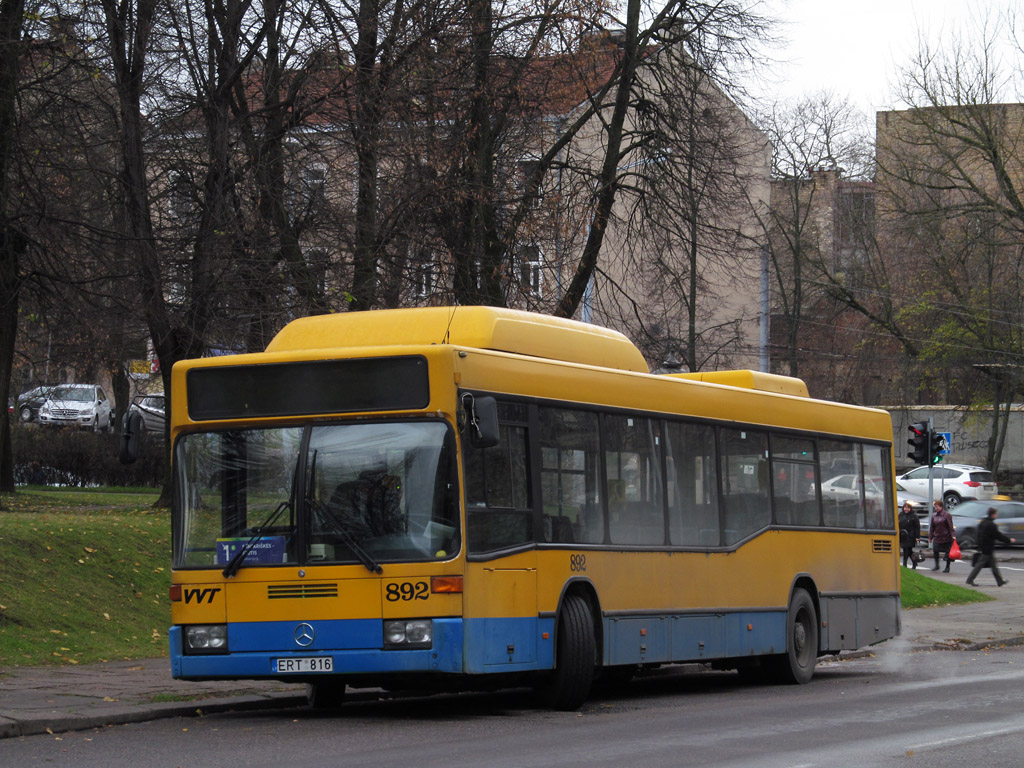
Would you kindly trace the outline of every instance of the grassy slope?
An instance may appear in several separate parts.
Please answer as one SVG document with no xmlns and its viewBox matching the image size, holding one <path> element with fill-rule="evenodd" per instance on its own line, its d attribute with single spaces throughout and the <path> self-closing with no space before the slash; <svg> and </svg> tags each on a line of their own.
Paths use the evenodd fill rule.
<svg viewBox="0 0 1024 768">
<path fill-rule="evenodd" d="M 2 498 L 0 516 L 0 665 L 27 665 L 87 663 L 107 659 L 134 658 L 166 655 L 166 632 L 169 621 L 167 589 L 169 583 L 170 531 L 168 511 L 151 509 L 157 495 L 151 488 L 140 492 L 67 489 L 28 489 Z"/>
<path fill-rule="evenodd" d="M 91 663 L 101 660 L 166 656 L 166 631 L 170 618 L 167 590 L 170 572 L 169 513 L 151 508 L 157 495 L 154 491 L 29 488 L 0 498 L 0 666 Z M 986 595 L 902 569 L 902 599 L 904 608 L 992 599 Z"/>
</svg>

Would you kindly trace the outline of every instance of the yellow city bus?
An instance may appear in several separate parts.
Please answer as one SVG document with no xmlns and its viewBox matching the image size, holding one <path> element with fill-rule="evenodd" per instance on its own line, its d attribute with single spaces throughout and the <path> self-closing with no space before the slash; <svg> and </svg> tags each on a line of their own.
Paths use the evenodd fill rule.
<svg viewBox="0 0 1024 768">
<path fill-rule="evenodd" d="M 338 314 L 300 319 L 287 325 L 262 353 L 184 361 L 174 366 L 171 410 L 174 478 L 171 658 L 174 677 L 182 679 L 279 679 L 307 683 L 313 705 L 336 706 L 350 687 L 533 685 L 548 706 L 575 710 L 585 701 L 597 674 L 624 679 L 640 667 L 696 661 L 787 682 L 807 682 L 820 656 L 874 644 L 900 633 L 890 416 L 886 412 L 810 399 L 801 380 L 746 371 L 652 376 L 640 351 L 622 334 L 596 326 L 518 311 L 480 307 L 439 307 Z"/>
</svg>

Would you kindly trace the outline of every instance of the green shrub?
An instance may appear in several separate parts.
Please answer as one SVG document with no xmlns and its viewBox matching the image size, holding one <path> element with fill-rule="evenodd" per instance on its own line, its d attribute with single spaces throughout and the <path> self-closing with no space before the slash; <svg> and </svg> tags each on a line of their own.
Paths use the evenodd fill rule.
<svg viewBox="0 0 1024 768">
<path fill-rule="evenodd" d="M 86 487 L 96 485 L 130 487 L 159 487 L 163 482 L 166 472 L 163 444 L 160 437 L 145 435 L 138 460 L 129 466 L 121 464 L 118 457 L 120 434 L 38 425 L 19 425 L 12 428 L 12 449 L 15 465 L 15 483 L 20 484 Z"/>
</svg>

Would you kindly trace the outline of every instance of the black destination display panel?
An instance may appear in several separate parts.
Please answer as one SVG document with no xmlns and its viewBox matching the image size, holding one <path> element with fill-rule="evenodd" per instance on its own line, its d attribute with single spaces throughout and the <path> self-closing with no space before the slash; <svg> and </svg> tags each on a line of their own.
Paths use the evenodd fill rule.
<svg viewBox="0 0 1024 768">
<path fill-rule="evenodd" d="M 425 408 L 429 402 L 428 362 L 421 356 L 398 357 L 354 359 L 197 368 L 188 372 L 187 381 L 189 417 L 194 421 L 414 409 Z"/>
</svg>

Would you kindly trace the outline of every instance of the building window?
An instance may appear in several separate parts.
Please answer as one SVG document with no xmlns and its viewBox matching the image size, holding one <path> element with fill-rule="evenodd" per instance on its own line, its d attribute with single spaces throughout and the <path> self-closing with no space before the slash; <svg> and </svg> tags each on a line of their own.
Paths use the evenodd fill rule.
<svg viewBox="0 0 1024 768">
<path fill-rule="evenodd" d="M 522 160 L 518 162 L 518 174 L 517 183 L 520 195 L 526 196 L 528 187 L 531 178 L 538 168 L 539 162 L 533 158 L 528 160 Z M 529 201 L 529 207 L 534 208 L 539 208 L 543 203 L 543 185 L 537 187 L 537 191 Z"/>
<path fill-rule="evenodd" d="M 309 249 L 304 254 L 309 276 L 310 285 L 316 293 L 321 295 L 325 293 L 327 289 L 327 281 L 329 258 L 327 252 L 321 249 Z"/>
<path fill-rule="evenodd" d="M 191 215 L 195 207 L 193 195 L 193 184 L 187 173 L 181 172 L 174 172 L 171 176 L 169 188 L 168 209 L 170 216 L 175 219 L 184 219 Z"/>
<path fill-rule="evenodd" d="M 523 294 L 534 297 L 540 297 L 542 288 L 542 259 L 539 248 L 535 246 L 528 246 L 521 249 L 519 253 L 519 260 L 520 287 Z"/>
<path fill-rule="evenodd" d="M 416 295 L 420 297 L 428 297 L 432 295 L 435 289 L 435 283 L 436 277 L 434 264 L 431 261 L 425 260 L 415 264 L 413 278 Z"/>
<path fill-rule="evenodd" d="M 293 216 L 299 216 L 313 214 L 320 210 L 323 204 L 325 197 L 327 167 L 322 161 L 308 162 L 301 170 L 296 185 L 292 190 L 291 199 L 291 211 Z"/>
</svg>

